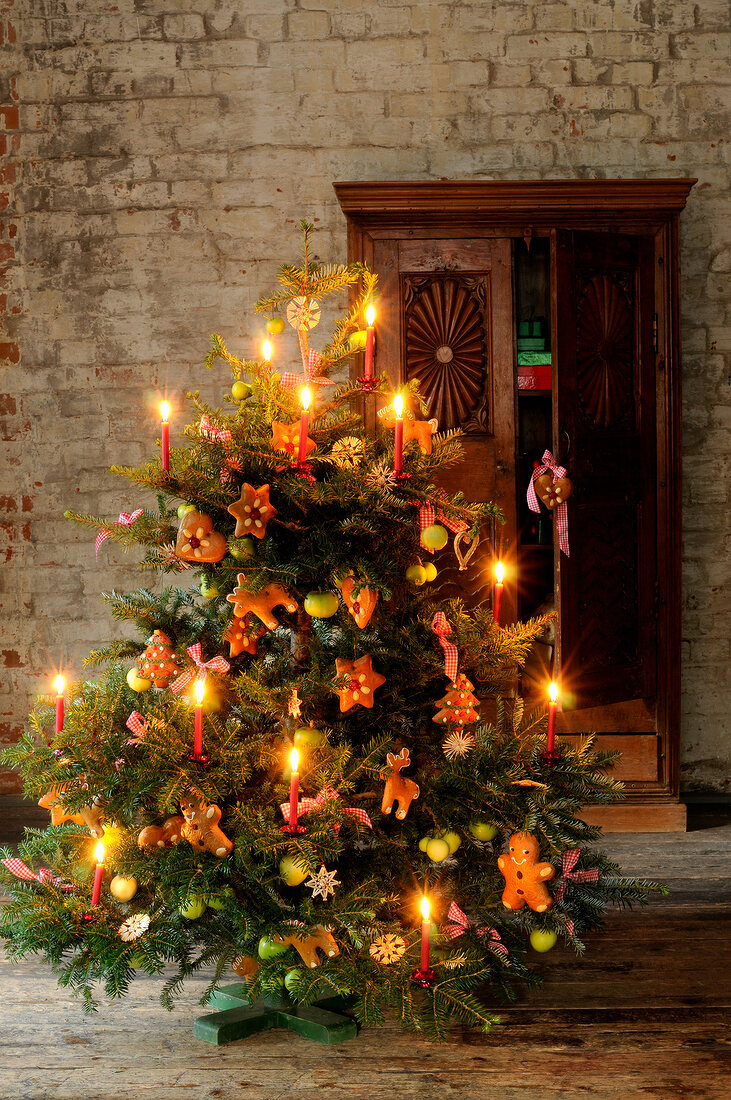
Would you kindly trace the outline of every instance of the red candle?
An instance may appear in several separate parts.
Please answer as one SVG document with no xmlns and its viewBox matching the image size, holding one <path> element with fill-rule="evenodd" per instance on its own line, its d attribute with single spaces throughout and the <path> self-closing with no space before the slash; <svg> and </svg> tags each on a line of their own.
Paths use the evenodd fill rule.
<svg viewBox="0 0 731 1100">
<path fill-rule="evenodd" d="M 303 409 L 301 413 L 298 454 L 298 463 L 302 464 L 306 461 L 307 445 L 308 421 L 308 410 L 311 396 L 309 388 L 306 385 L 302 391 L 301 398 Z"/>
<path fill-rule="evenodd" d="M 202 736 L 202 718 L 203 714 L 202 705 L 203 697 L 205 689 L 205 681 L 201 680 L 196 682 L 195 691 L 196 704 L 195 709 L 194 740 L 194 755 L 201 756 L 203 751 Z"/>
<path fill-rule="evenodd" d="M 365 360 L 365 378 L 370 380 L 373 376 L 374 329 L 375 310 L 373 306 L 369 305 L 366 311 L 367 328 L 366 333 Z"/>
<path fill-rule="evenodd" d="M 401 396 L 397 395 L 394 400 L 394 408 L 396 416 L 395 431 L 394 470 L 395 474 L 401 474 L 403 467 L 403 400 Z"/>
<path fill-rule="evenodd" d="M 169 403 L 165 401 L 161 403 L 160 409 L 161 415 L 161 459 L 162 467 L 165 471 L 169 471 L 169 423 L 168 423 L 170 408 Z"/>
<path fill-rule="evenodd" d="M 288 823 L 290 828 L 297 828 L 297 821 L 299 783 L 298 767 L 299 757 L 298 749 L 293 748 L 290 754 L 291 777 L 290 784 L 289 813 Z"/>
<path fill-rule="evenodd" d="M 422 916 L 421 952 L 420 965 L 420 970 L 424 972 L 428 971 L 429 967 L 430 935 L 430 903 L 425 896 L 420 903 Z"/>
<path fill-rule="evenodd" d="M 504 567 L 500 561 L 498 561 L 495 568 L 496 584 L 495 584 L 493 604 L 493 619 L 499 626 L 501 602 L 503 590 Z"/>
<path fill-rule="evenodd" d="M 54 683 L 57 693 L 56 704 L 55 727 L 55 734 L 61 734 L 63 727 L 65 714 L 64 707 L 64 698 L 63 694 L 65 683 L 63 675 L 58 675 Z"/>
<path fill-rule="evenodd" d="M 261 350 L 265 365 L 266 370 L 269 371 L 271 366 L 271 362 L 273 351 L 272 342 L 266 339 L 262 343 Z"/>
<path fill-rule="evenodd" d="M 558 693 L 558 687 L 554 681 L 549 686 L 549 696 L 550 698 L 548 710 L 548 721 L 546 751 L 549 753 L 553 752 L 555 740 L 555 729 Z"/>
<path fill-rule="evenodd" d="M 98 842 L 95 851 L 96 864 L 91 905 L 96 907 L 100 901 L 102 882 L 104 871 L 104 847 L 102 842 Z"/>
</svg>

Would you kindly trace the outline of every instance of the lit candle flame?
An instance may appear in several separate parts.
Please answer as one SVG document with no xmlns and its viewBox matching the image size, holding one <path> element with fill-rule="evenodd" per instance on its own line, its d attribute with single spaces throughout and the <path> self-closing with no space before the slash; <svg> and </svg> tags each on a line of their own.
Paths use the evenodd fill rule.
<svg viewBox="0 0 731 1100">
<path fill-rule="evenodd" d="M 555 682 L 551 682 L 548 690 L 551 703 L 555 704 L 557 700 L 559 692 L 558 686 Z"/>
<path fill-rule="evenodd" d="M 420 903 L 421 912 L 423 921 L 425 922 L 429 921 L 430 915 L 430 904 L 427 898 L 423 897 Z"/>
<path fill-rule="evenodd" d="M 290 766 L 292 772 L 298 772 L 299 757 L 299 753 L 297 749 L 293 748 L 290 754 Z"/>
<path fill-rule="evenodd" d="M 261 348 L 263 358 L 267 364 L 271 362 L 273 351 L 273 347 L 271 342 L 267 339 L 263 341 Z"/>
<path fill-rule="evenodd" d="M 495 573 L 497 584 L 502 585 L 504 577 L 504 567 L 502 562 L 498 561 L 495 567 Z"/>
<path fill-rule="evenodd" d="M 397 394 L 394 399 L 394 408 L 397 418 L 400 419 L 402 418 L 403 410 L 403 399 L 401 395 Z"/>
<path fill-rule="evenodd" d="M 301 393 L 301 400 L 303 408 L 306 411 L 309 407 L 311 399 L 311 392 L 309 387 L 305 386 Z"/>
<path fill-rule="evenodd" d="M 205 681 L 201 680 L 196 682 L 194 690 L 194 693 L 196 701 L 196 705 L 200 706 L 202 703 L 205 691 Z"/>
<path fill-rule="evenodd" d="M 367 307 L 366 312 L 366 319 L 368 327 L 372 327 L 374 325 L 375 315 L 375 309 L 372 304 Z"/>
<path fill-rule="evenodd" d="M 60 696 L 64 693 L 65 681 L 63 675 L 58 675 L 54 681 L 54 685 L 57 693 Z"/>
<path fill-rule="evenodd" d="M 102 864 L 104 861 L 104 846 L 101 841 L 96 845 L 95 852 L 95 857 L 97 864 Z"/>
<path fill-rule="evenodd" d="M 163 401 L 160 406 L 160 410 L 161 418 L 164 423 L 168 422 L 170 411 L 170 406 L 167 401 Z"/>
</svg>

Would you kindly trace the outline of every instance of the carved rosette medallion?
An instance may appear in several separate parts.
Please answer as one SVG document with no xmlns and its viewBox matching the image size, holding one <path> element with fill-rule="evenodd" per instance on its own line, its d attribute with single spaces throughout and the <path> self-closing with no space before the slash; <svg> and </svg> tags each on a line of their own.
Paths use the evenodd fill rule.
<svg viewBox="0 0 731 1100">
<path fill-rule="evenodd" d="M 475 430 L 486 430 L 487 424 L 486 375 L 487 354 L 485 330 L 485 276 L 431 275 L 425 276 L 405 276 L 405 375 L 407 380 L 418 379 L 421 392 L 429 405 L 429 415 L 438 419 L 440 430 L 459 427 Z"/>
<path fill-rule="evenodd" d="M 626 290 L 608 274 L 596 274 L 584 284 L 577 311 L 576 361 L 578 392 L 583 408 L 596 425 L 607 427 L 619 421 L 632 405 L 633 389 L 633 312 Z"/>
</svg>

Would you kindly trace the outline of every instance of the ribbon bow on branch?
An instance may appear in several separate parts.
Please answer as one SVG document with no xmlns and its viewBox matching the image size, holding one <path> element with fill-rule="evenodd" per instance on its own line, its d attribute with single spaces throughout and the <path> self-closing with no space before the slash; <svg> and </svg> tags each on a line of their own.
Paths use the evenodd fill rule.
<svg viewBox="0 0 731 1100">
<path fill-rule="evenodd" d="M 149 730 L 149 723 L 139 712 L 133 711 L 128 718 L 126 722 L 126 727 L 135 735 L 125 741 L 125 745 L 140 744 L 144 739 Z"/>
<path fill-rule="evenodd" d="M 442 933 L 451 939 L 455 939 L 471 929 L 480 937 L 490 936 L 490 942 L 488 946 L 497 953 L 508 957 L 508 948 L 502 943 L 501 938 L 497 930 L 487 925 L 472 927 L 463 911 L 453 901 L 448 909 L 447 919 L 453 923 L 443 926 Z"/>
<path fill-rule="evenodd" d="M 314 799 L 306 797 L 298 801 L 298 817 L 302 815 L 332 799 L 340 799 L 339 793 L 331 787 L 322 789 Z M 369 816 L 365 810 L 355 807 L 340 807 L 341 813 L 350 815 L 359 823 L 372 829 L 372 824 Z M 288 820 L 290 809 L 290 802 L 280 804 L 280 809 L 284 818 Z M 336 832 L 340 831 L 341 823 L 337 822 L 334 826 Z"/>
<path fill-rule="evenodd" d="M 318 375 L 317 372 L 320 368 L 322 357 L 321 353 L 310 349 L 304 376 L 297 375 L 291 372 L 285 372 L 282 376 L 280 384 L 282 388 L 292 388 L 302 383 L 307 384 L 334 385 L 335 383 L 324 375 Z"/>
<path fill-rule="evenodd" d="M 140 508 L 131 513 L 123 512 L 120 513 L 116 526 L 123 527 L 130 527 L 144 512 L 144 508 Z M 95 542 L 95 551 L 97 555 L 102 544 L 111 534 L 111 529 L 102 528 L 98 533 Z"/>
<path fill-rule="evenodd" d="M 219 655 L 206 662 L 202 662 L 201 649 L 201 644 L 197 643 L 187 649 L 188 654 L 193 661 L 197 669 L 189 669 L 183 672 L 171 685 L 171 690 L 176 694 L 180 692 L 194 680 L 206 682 L 208 670 L 224 673 L 229 670 L 230 664 L 223 656 Z"/>
<path fill-rule="evenodd" d="M 230 442 L 232 437 L 229 429 L 221 429 L 212 424 L 207 414 L 203 414 L 200 419 L 199 428 L 200 434 L 214 441 L 223 443 Z"/>
<path fill-rule="evenodd" d="M 536 495 L 534 482 L 540 476 L 550 471 L 554 485 L 560 479 L 566 477 L 566 468 L 557 465 L 551 450 L 545 450 L 542 459 L 542 464 L 534 468 L 527 491 L 527 499 L 530 509 L 535 513 L 540 513 L 540 505 Z M 568 529 L 568 518 L 566 501 L 564 500 L 554 508 L 559 536 L 559 545 L 562 552 L 568 557 L 570 556 Z"/>
<path fill-rule="evenodd" d="M 559 902 L 563 900 L 567 887 L 569 883 L 589 882 L 596 883 L 599 877 L 599 872 L 597 868 L 575 871 L 573 870 L 581 854 L 581 849 L 572 849 L 564 852 L 562 859 L 562 879 L 555 893 L 555 900 Z"/>
<path fill-rule="evenodd" d="M 16 877 L 22 880 L 35 881 L 44 884 L 52 884 L 64 890 L 74 890 L 75 888 L 73 884 L 62 882 L 51 870 L 41 867 L 37 875 L 20 859 L 14 857 L 1 860 L 3 865 Z"/>
<path fill-rule="evenodd" d="M 439 506 L 441 500 L 437 497 L 419 504 L 420 545 L 433 555 L 434 549 L 425 546 L 422 536 L 425 529 L 434 524 L 436 519 L 456 534 L 468 530 L 468 525 L 465 521 L 452 519 L 445 515 Z"/>
<path fill-rule="evenodd" d="M 458 650 L 454 644 L 446 640 L 446 636 L 451 633 L 452 629 L 443 612 L 439 611 L 433 617 L 431 628 L 436 635 L 444 651 L 445 667 L 445 674 L 451 681 L 455 680 L 458 667 Z"/>
</svg>

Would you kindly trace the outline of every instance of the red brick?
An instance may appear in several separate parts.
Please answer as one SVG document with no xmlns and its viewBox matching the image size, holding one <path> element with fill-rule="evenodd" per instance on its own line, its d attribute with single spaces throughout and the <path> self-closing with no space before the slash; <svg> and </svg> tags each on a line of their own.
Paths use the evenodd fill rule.
<svg viewBox="0 0 731 1100">
<path fill-rule="evenodd" d="M 15 130 L 19 129 L 19 108 L 15 105 L 2 105 L 0 108 L 0 115 L 4 130 Z"/>
<path fill-rule="evenodd" d="M 17 402 L 15 396 L 11 394 L 5 393 L 0 395 L 0 415 L 8 415 L 13 416 L 17 414 Z"/>
<path fill-rule="evenodd" d="M 0 361 L 5 361 L 13 363 L 18 363 L 20 360 L 20 354 L 18 344 L 11 342 L 7 342 L 3 343 L 0 343 Z M 0 255 L 2 252 L 2 246 L 0 246 Z"/>
</svg>

